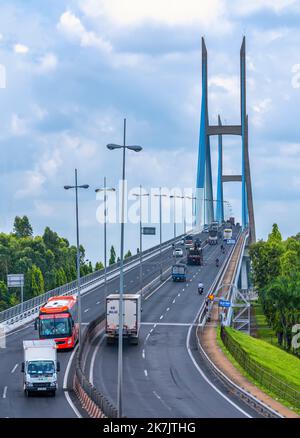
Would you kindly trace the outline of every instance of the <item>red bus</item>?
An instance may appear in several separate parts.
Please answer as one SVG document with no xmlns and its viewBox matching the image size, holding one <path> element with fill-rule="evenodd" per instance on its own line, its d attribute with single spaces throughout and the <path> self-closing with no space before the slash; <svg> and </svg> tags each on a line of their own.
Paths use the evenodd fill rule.
<svg viewBox="0 0 300 438">
<path fill-rule="evenodd" d="M 77 300 L 75 296 L 57 296 L 49 299 L 46 304 L 41 307 L 35 326 L 38 330 L 40 339 L 54 339 L 58 349 L 70 349 L 74 347 L 78 339 L 79 326 L 78 321 L 78 315 Z"/>
</svg>

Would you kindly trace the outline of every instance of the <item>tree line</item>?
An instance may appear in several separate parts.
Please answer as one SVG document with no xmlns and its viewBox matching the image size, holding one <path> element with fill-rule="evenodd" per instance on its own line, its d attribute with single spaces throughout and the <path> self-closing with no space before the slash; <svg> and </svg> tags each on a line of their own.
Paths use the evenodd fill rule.
<svg viewBox="0 0 300 438">
<path fill-rule="evenodd" d="M 32 227 L 27 216 L 21 217 L 17 216 L 14 221 L 13 230 L 10 234 L 0 233 L 0 311 L 20 303 L 20 291 L 17 289 L 7 288 L 7 274 L 16 274 L 20 273 L 24 274 L 24 300 L 32 298 L 76 279 L 77 273 L 77 251 L 76 246 L 70 245 L 69 241 L 65 238 L 61 237 L 47 226 L 42 236 L 34 236 Z M 80 244 L 80 275 L 83 276 L 104 268 L 102 261 L 96 263 L 94 268 L 90 260 L 86 260 L 85 248 Z M 118 259 L 113 245 L 110 250 L 109 265 L 114 264 Z M 129 250 L 124 257 L 127 258 L 132 255 Z"/>
<path fill-rule="evenodd" d="M 252 272 L 252 276 L 255 286 L 258 291 L 264 313 L 270 326 L 275 332 L 278 340 L 278 344 L 288 350 L 292 350 L 292 327 L 296 324 L 300 324 L 300 233 L 283 241 L 277 224 L 274 224 L 271 232 L 268 237 L 267 241 L 260 240 L 256 243 L 251 245 L 249 251 L 251 259 Z"/>
</svg>

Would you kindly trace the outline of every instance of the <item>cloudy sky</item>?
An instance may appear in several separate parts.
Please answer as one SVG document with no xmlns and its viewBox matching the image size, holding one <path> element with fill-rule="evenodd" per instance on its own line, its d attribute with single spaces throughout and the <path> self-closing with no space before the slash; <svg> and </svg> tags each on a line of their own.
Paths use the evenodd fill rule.
<svg viewBox="0 0 300 438">
<path fill-rule="evenodd" d="M 109 185 L 117 186 L 121 170 L 121 152 L 105 150 L 108 142 L 122 143 L 123 117 L 127 118 L 127 139 L 129 144 L 141 144 L 144 149 L 140 154 L 129 153 L 127 157 L 128 188 L 144 185 L 148 190 L 160 186 L 186 188 L 195 186 L 201 93 L 201 36 L 205 36 L 209 60 L 209 106 L 210 122 L 216 122 L 219 112 L 224 123 L 239 123 L 239 52 L 243 34 L 247 40 L 247 108 L 249 115 L 249 132 L 255 214 L 258 238 L 265 238 L 273 222 L 278 222 L 284 237 L 300 231 L 300 144 L 299 140 L 300 98 L 300 3 L 292 0 L 171 0 L 25 0 L 0 0 L 0 145 L 1 149 L 0 174 L 1 203 L 0 208 L 0 230 L 11 231 L 14 216 L 28 214 L 36 233 L 41 233 L 47 224 L 74 243 L 74 193 L 62 190 L 63 184 L 72 184 L 74 168 L 78 167 L 80 182 L 91 184 L 91 190 L 80 193 L 81 240 L 93 261 L 102 257 L 102 227 L 96 221 L 97 203 L 94 188 L 102 185 L 105 174 Z M 229 137 L 224 140 L 226 174 L 240 172 L 241 148 L 238 141 Z M 240 220 L 240 184 L 226 184 L 224 196 L 232 204 L 234 216 Z M 126 247 L 134 251 L 138 245 L 138 230 L 136 225 L 128 225 Z M 119 228 L 115 225 L 109 225 L 109 242 L 118 245 Z M 171 224 L 163 226 L 165 238 L 172 236 Z M 212 141 L 213 166 L 216 170 L 216 142 Z M 156 238 L 146 237 L 145 246 L 157 243 Z"/>
</svg>

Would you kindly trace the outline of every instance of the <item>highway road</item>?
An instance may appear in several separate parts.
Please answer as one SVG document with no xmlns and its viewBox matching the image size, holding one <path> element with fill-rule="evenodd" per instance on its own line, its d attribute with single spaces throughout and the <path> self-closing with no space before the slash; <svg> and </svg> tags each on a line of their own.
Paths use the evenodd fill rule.
<svg viewBox="0 0 300 438">
<path fill-rule="evenodd" d="M 188 283 L 174 283 L 170 279 L 143 303 L 142 324 L 139 346 L 124 344 L 124 371 L 123 414 L 128 417 L 198 418 L 239 417 L 258 416 L 254 411 L 231 395 L 229 400 L 227 391 L 217 379 L 213 377 L 200 358 L 196 346 L 195 329 L 192 325 L 204 298 L 197 293 L 197 284 L 202 281 L 207 292 L 211 286 L 218 271 L 214 263 L 217 256 L 222 262 L 229 252 L 229 247 L 226 248 L 226 255 L 221 255 L 220 246 L 207 246 L 204 251 L 204 267 L 189 266 Z M 98 346 L 93 356 L 89 358 L 88 363 L 92 363 L 92 369 L 87 369 L 95 386 L 116 405 L 117 381 L 117 346 L 106 345 L 104 337 L 100 335 L 98 339 Z M 203 370 L 209 378 L 212 385 L 202 376 Z"/>
<path fill-rule="evenodd" d="M 79 415 L 75 407 L 75 412 L 67 399 L 70 395 L 62 389 L 68 364 L 70 360 L 71 352 L 60 352 L 58 358 L 61 364 L 61 371 L 59 375 L 59 389 L 55 398 L 42 396 L 35 396 L 28 398 L 24 396 L 22 388 L 22 374 L 20 371 L 21 363 L 23 359 L 22 340 L 36 339 L 37 335 L 32 322 L 7 335 L 7 345 L 5 349 L 0 349 L 0 417 L 11 417 L 18 418 L 27 417 L 31 418 L 43 417 L 60 418 L 75 417 Z M 104 286 L 100 286 L 82 296 L 83 324 L 87 324 L 94 319 L 100 314 L 104 312 L 105 294 Z M 146 284 L 159 275 L 160 267 L 159 263 L 160 259 L 158 254 L 143 263 L 143 283 Z M 135 292 L 139 290 L 139 267 L 138 265 L 125 273 L 125 292 Z M 163 268 L 165 269 L 172 264 L 173 260 L 171 248 L 163 252 Z M 119 292 L 119 279 L 118 277 L 108 282 L 108 293 Z M 71 394 L 71 398 L 76 402 Z"/>
</svg>

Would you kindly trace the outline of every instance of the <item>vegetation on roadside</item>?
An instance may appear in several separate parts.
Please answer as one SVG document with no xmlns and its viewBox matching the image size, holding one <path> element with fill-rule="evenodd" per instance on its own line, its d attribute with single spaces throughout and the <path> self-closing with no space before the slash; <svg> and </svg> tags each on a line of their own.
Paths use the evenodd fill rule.
<svg viewBox="0 0 300 438">
<path fill-rule="evenodd" d="M 293 326 L 300 323 L 300 233 L 283 241 L 279 230 L 277 224 L 274 224 L 267 241 L 260 240 L 256 243 L 251 245 L 249 251 L 252 264 L 252 275 L 254 284 L 258 292 L 261 305 L 268 324 L 274 330 L 279 345 L 296 354 L 300 354 L 299 349 L 292 349 Z"/>
<path fill-rule="evenodd" d="M 256 334 L 257 338 L 262 339 L 272 344 L 276 344 L 277 343 L 277 339 L 276 335 L 274 331 L 269 325 L 261 304 L 259 300 L 258 301 L 251 304 L 254 310 L 254 314 L 256 326 Z"/>
<path fill-rule="evenodd" d="M 298 414 L 300 414 L 300 409 L 296 408 L 288 401 L 282 397 L 280 397 L 275 393 L 255 379 L 240 365 L 231 353 L 226 347 L 223 343 L 220 334 L 220 327 L 218 327 L 217 332 L 217 342 L 219 346 L 225 355 L 228 359 L 239 371 L 244 377 L 271 397 L 284 405 Z M 298 359 L 291 354 L 283 350 L 276 346 L 272 347 L 285 355 L 284 362 L 289 361 L 289 358 L 291 358 L 297 362 L 293 362 L 292 369 L 292 381 L 294 381 L 295 371 L 299 376 L 299 368 L 297 367 Z M 269 350 L 259 346 L 260 353 L 264 358 L 263 362 L 268 363 L 272 360 L 271 357 L 273 357 L 274 361 L 274 356 L 269 356 Z M 267 342 L 256 339 L 249 336 L 243 333 L 237 332 L 245 338 L 248 338 L 248 341 L 251 340 L 267 344 Z M 286 383 L 289 382 L 289 370 L 287 373 L 287 379 Z M 280 370 L 278 377 L 282 375 L 282 370 Z M 243 348 L 244 343 L 243 342 L 239 345 Z M 300 384 L 298 377 L 297 388 Z M 276 350 L 275 355 L 278 359 L 277 351 Z M 256 355 L 258 350 L 256 348 Z M 235 340 L 239 341 L 236 337 Z M 262 366 L 264 365 L 258 364 Z M 235 330 L 232 331 L 236 332 Z"/>
</svg>

